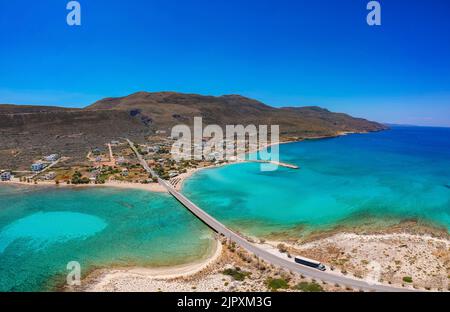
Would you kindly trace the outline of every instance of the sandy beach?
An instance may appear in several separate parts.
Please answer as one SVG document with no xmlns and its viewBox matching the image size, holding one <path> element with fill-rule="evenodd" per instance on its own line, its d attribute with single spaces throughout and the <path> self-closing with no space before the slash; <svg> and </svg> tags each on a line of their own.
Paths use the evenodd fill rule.
<svg viewBox="0 0 450 312">
<path fill-rule="evenodd" d="M 148 191 L 153 192 L 165 193 L 166 191 L 162 186 L 157 183 L 144 184 L 136 183 L 125 182 L 115 181 L 109 181 L 104 184 L 88 184 L 78 185 L 62 183 L 58 184 L 54 182 L 50 181 L 41 181 L 37 183 L 33 183 L 21 182 L 17 180 L 13 180 L 15 181 L 0 182 L 0 186 L 3 185 L 10 185 L 32 187 L 37 187 L 35 188 L 44 187 L 50 187 L 73 188 L 110 188 L 133 189 Z"/>
<path fill-rule="evenodd" d="M 147 291 L 151 289 L 155 290 L 162 281 L 187 278 L 197 274 L 210 266 L 215 264 L 222 255 L 222 244 L 216 240 L 211 254 L 204 259 L 192 263 L 177 266 L 156 268 L 139 268 L 123 269 L 119 268 L 98 270 L 93 272 L 83 281 L 84 287 L 82 286 L 83 291 L 94 292 L 123 291 L 129 291 L 136 292 Z"/>
<path fill-rule="evenodd" d="M 193 176 L 195 174 L 203 170 L 212 169 L 235 164 L 241 163 L 243 162 L 235 162 L 231 163 L 228 163 L 217 165 L 206 166 L 206 167 L 192 169 L 188 169 L 186 173 L 180 174 L 180 175 L 176 177 L 171 179 L 170 182 L 174 187 L 177 191 L 181 191 L 186 180 Z"/>
</svg>

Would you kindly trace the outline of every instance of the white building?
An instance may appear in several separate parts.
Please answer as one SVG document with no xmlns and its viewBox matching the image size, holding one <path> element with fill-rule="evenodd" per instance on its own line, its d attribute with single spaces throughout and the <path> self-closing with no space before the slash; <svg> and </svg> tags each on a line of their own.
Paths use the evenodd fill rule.
<svg viewBox="0 0 450 312">
<path fill-rule="evenodd" d="M 100 174 L 100 171 L 99 170 L 95 170 L 91 172 L 89 179 L 91 182 L 95 182 Z"/>
<path fill-rule="evenodd" d="M 40 162 L 38 162 L 31 165 L 31 170 L 35 172 L 37 172 L 41 171 L 48 166 L 47 165 L 47 164 Z"/>
<path fill-rule="evenodd" d="M 56 173 L 54 172 L 50 172 L 46 174 L 45 177 L 46 180 L 51 180 L 55 179 L 56 175 Z"/>
<path fill-rule="evenodd" d="M 49 162 L 53 162 L 59 159 L 59 155 L 57 154 L 50 154 L 52 155 L 45 156 L 44 159 Z"/>
<path fill-rule="evenodd" d="M 10 181 L 11 179 L 11 173 L 9 172 L 1 172 L 0 175 L 0 181 Z"/>
</svg>

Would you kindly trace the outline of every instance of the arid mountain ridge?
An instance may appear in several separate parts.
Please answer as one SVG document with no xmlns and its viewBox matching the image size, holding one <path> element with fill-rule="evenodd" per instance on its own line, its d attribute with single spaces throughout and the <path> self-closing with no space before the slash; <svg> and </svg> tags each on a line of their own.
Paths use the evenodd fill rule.
<svg viewBox="0 0 450 312">
<path fill-rule="evenodd" d="M 203 117 L 204 124 L 217 124 L 223 126 L 230 124 L 240 124 L 245 125 L 254 124 L 279 125 L 282 139 L 300 139 L 323 136 L 333 136 L 343 132 L 364 132 L 385 130 L 386 126 L 359 118 L 340 113 L 333 113 L 320 107 L 293 107 L 275 108 L 252 99 L 237 95 L 226 95 L 217 97 L 169 92 L 150 93 L 146 92 L 140 92 L 124 97 L 103 99 L 83 109 L 67 108 L 48 106 L 0 105 L 0 168 L 7 169 L 26 168 L 32 160 L 50 153 L 59 153 L 72 158 L 75 161 L 82 161 L 90 148 L 103 147 L 105 143 L 120 137 L 128 137 L 141 143 L 161 129 L 169 133 L 173 125 L 182 124 L 192 125 L 193 117 Z"/>
</svg>

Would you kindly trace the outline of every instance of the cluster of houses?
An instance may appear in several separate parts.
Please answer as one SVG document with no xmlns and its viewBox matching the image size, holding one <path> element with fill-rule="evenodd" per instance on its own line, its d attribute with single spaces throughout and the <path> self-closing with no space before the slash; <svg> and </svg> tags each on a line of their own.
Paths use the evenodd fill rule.
<svg viewBox="0 0 450 312">
<path fill-rule="evenodd" d="M 31 165 L 31 171 L 38 173 L 46 168 L 52 163 L 53 163 L 59 159 L 61 157 L 57 154 L 52 154 L 41 158 L 43 159 L 37 162 L 36 162 Z M 10 181 L 14 178 L 12 174 L 8 171 L 2 170 L 0 173 L 0 181 Z M 49 172 L 43 177 L 47 180 L 52 180 L 56 177 L 56 173 L 54 172 Z"/>
<path fill-rule="evenodd" d="M 43 170 L 51 164 L 49 163 L 52 163 L 58 160 L 61 157 L 57 154 L 53 154 L 43 157 L 43 161 L 39 161 L 31 165 L 31 170 L 34 172 L 39 172 Z"/>
</svg>

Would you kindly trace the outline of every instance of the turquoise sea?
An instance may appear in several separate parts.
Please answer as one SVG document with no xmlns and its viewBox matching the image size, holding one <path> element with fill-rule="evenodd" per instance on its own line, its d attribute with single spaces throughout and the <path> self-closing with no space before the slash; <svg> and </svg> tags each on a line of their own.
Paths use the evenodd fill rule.
<svg viewBox="0 0 450 312">
<path fill-rule="evenodd" d="M 450 229 L 450 129 L 440 128 L 394 127 L 389 131 L 280 145 L 281 160 L 299 165 L 301 170 L 282 168 L 274 172 L 261 172 L 259 164 L 254 163 L 233 165 L 200 171 L 186 182 L 183 192 L 205 210 L 232 228 L 251 235 L 267 235 L 279 233 L 299 235 L 312 230 L 330 229 L 338 225 L 352 223 L 392 223 L 407 219 L 414 219 Z M 0 186 L 0 291 L 48 290 L 65 280 L 66 266 L 69 261 L 80 261 L 83 274 L 96 267 L 135 265 L 163 266 L 190 262 L 208 254 L 212 245 L 212 232 L 169 196 L 134 190 L 49 188 L 39 189 Z"/>
<path fill-rule="evenodd" d="M 211 170 L 201 171 L 187 182 L 183 192 L 208 212 L 231 227 L 248 234 L 259 235 L 268 235 L 272 233 L 288 232 L 293 235 L 319 229 L 330 229 L 338 225 L 352 223 L 376 223 L 386 224 L 412 218 L 450 229 L 450 128 L 393 127 L 388 131 L 365 134 L 356 134 L 342 137 L 280 145 L 280 157 L 283 161 L 299 165 L 301 170 L 282 168 L 274 172 L 261 172 L 259 164 L 253 163 L 233 165 Z"/>
<path fill-rule="evenodd" d="M 98 267 L 139 265 L 164 266 L 188 263 L 208 255 L 212 247 L 212 232 L 170 197 L 163 194 L 154 194 L 139 190 L 93 189 L 58 189 L 54 188 L 36 189 L 0 186 L 0 291 L 24 291 L 49 290 L 65 281 L 67 263 L 78 260 L 84 277 L 89 270 Z"/>
</svg>

